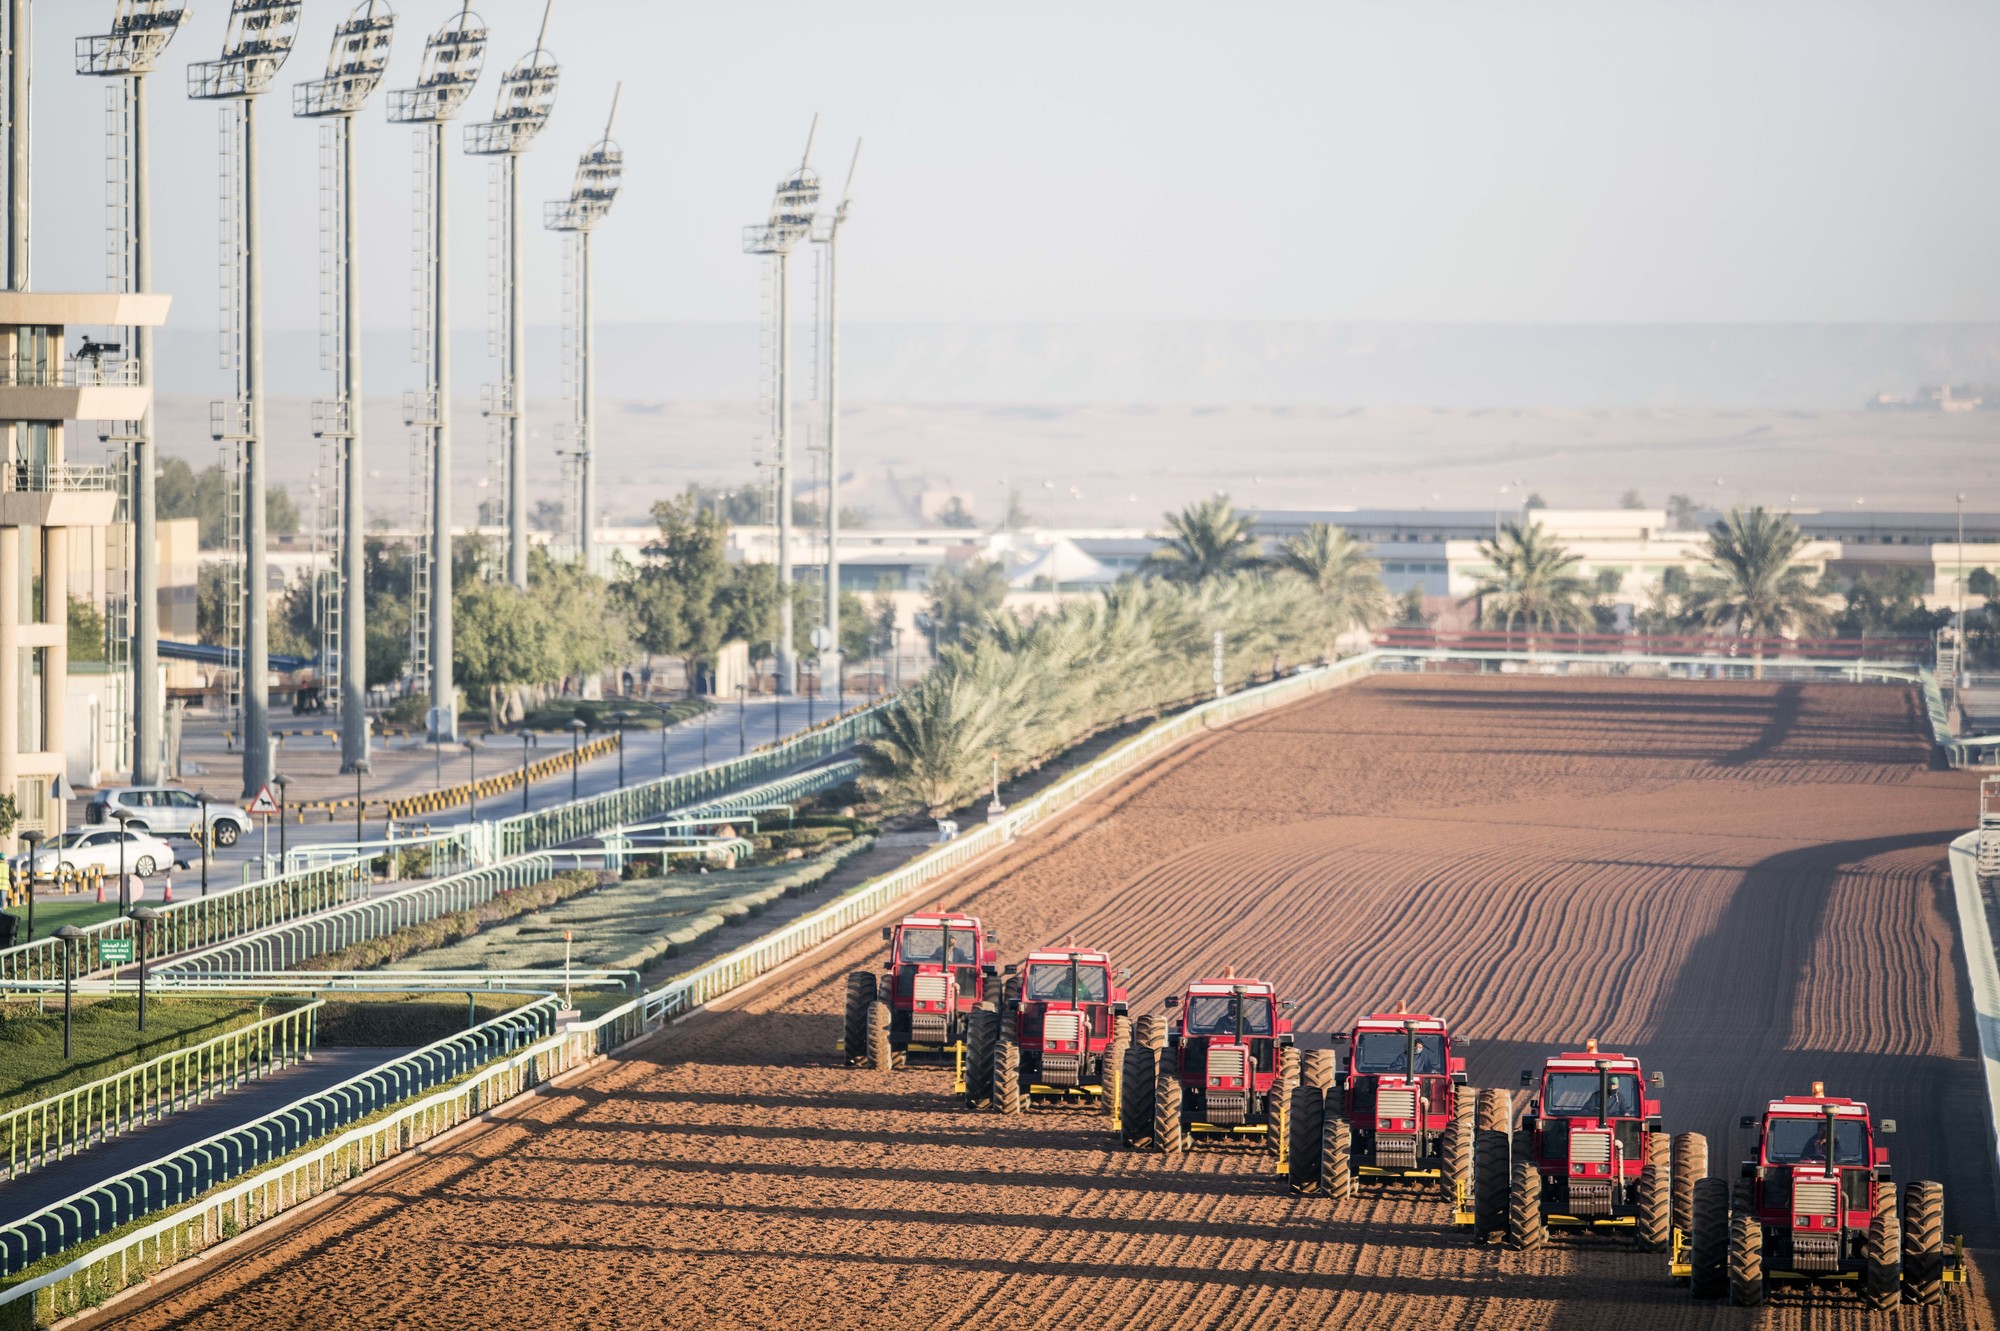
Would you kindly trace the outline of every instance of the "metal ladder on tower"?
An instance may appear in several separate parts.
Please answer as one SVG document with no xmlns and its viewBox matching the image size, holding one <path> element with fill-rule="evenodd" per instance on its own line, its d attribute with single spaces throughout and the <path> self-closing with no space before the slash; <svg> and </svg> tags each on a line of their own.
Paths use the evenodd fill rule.
<svg viewBox="0 0 2000 1331">
<path fill-rule="evenodd" d="M 231 653 L 225 704 L 240 728 L 244 688 L 245 620 L 244 468 L 246 464 L 245 447 L 250 439 L 251 405 L 244 376 L 243 343 L 245 300 L 243 261 L 246 245 L 239 202 L 248 111 L 247 101 L 225 101 L 220 105 L 219 196 L 219 324 L 220 366 L 238 377 L 235 397 L 211 403 L 211 436 L 220 446 L 219 462 L 224 488 L 222 587 L 223 646 Z"/>
<path fill-rule="evenodd" d="M 412 431 L 409 492 L 412 506 L 410 641 L 410 671 L 412 686 L 419 691 L 428 691 L 431 671 L 430 640 L 433 589 L 431 575 L 431 516 L 437 398 L 427 390 L 411 390 L 404 394 L 405 423 Z M 426 134 L 414 134 L 413 193 L 413 303 L 412 344 L 413 360 L 426 368 L 424 383 L 434 382 L 433 337 L 439 312 L 431 306 L 431 269 L 437 258 L 430 220 L 437 185 Z"/>
<path fill-rule="evenodd" d="M 315 600 L 321 693 L 325 707 L 337 713 L 341 708 L 343 663 L 341 653 L 343 547 L 345 539 L 345 463 L 350 431 L 350 404 L 343 398 L 312 403 L 312 433 L 320 442 L 317 529 L 328 563 L 315 570 Z M 321 251 L 320 367 L 333 373 L 337 385 L 344 383 L 346 254 L 344 181 L 342 171 L 345 134 L 351 132 L 351 122 L 341 117 L 321 124 L 319 172 Z"/>
<path fill-rule="evenodd" d="M 112 753 L 114 767 L 130 770 L 131 762 L 133 681 L 131 667 L 136 551 L 132 504 L 134 482 L 133 449 L 139 431 L 137 422 L 103 422 L 99 440 L 109 446 L 107 461 L 115 479 L 117 499 L 113 525 L 106 534 L 105 658 L 108 674 L 118 692 L 114 704 L 101 710 L 102 737 Z M 132 263 L 134 218 L 129 173 L 131 138 L 132 84 L 126 78 L 113 78 L 105 86 L 106 167 L 105 194 L 107 290 L 126 293 L 135 286 Z M 136 354 L 131 330 L 125 331 L 127 354 Z"/>
</svg>

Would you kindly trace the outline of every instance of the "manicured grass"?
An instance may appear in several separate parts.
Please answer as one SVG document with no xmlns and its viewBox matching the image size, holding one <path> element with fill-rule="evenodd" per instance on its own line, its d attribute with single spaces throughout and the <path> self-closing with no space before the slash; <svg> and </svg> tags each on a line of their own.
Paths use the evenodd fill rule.
<svg viewBox="0 0 2000 1331">
<path fill-rule="evenodd" d="M 46 939 L 59 927 L 71 925 L 81 928 L 117 917 L 119 911 L 114 889 L 107 888 L 107 902 L 98 903 L 93 892 L 60 895 L 44 895 L 38 891 L 35 906 L 35 938 Z M 22 922 L 18 942 L 29 942 L 26 932 L 27 908 L 24 904 L 11 910 Z"/>
<path fill-rule="evenodd" d="M 255 999 L 217 998 L 149 995 L 147 1029 L 142 1038 L 137 1029 L 137 994 L 73 1000 L 73 1058 L 64 1061 L 62 1003 L 59 991 L 40 1005 L 33 1000 L 0 1002 L 0 1109 L 11 1108 L 111 1074 L 139 1062 L 197 1043 L 258 1020 L 259 1004 Z M 265 1006 L 270 1014 L 283 1010 L 276 1002 Z"/>
</svg>

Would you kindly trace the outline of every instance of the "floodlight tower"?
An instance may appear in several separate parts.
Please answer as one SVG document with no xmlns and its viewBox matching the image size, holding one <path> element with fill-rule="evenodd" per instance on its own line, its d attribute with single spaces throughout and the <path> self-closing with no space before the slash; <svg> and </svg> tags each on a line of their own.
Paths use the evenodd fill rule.
<svg viewBox="0 0 2000 1331">
<path fill-rule="evenodd" d="M 448 179 L 444 126 L 455 117 L 480 75 L 487 33 L 465 0 L 464 7 L 427 40 L 417 87 L 391 93 L 389 120 L 418 126 L 416 180 L 416 272 L 414 358 L 426 367 L 426 388 L 405 395 L 405 423 L 417 429 L 420 446 L 413 458 L 418 502 L 428 501 L 428 541 L 420 537 L 412 574 L 412 663 L 415 679 L 427 685 L 431 700 L 429 738 L 439 743 L 456 739 L 452 627 L 451 471 L 449 389 Z"/>
<path fill-rule="evenodd" d="M 187 15 L 179 0 L 117 0 L 110 33 L 77 40 L 76 72 L 107 79 L 107 249 L 109 286 L 120 292 L 150 292 L 152 285 L 149 158 L 146 80 Z M 130 730 L 117 708 L 107 720 L 122 754 L 128 735 L 134 784 L 157 784 L 164 741 L 160 700 L 153 687 L 158 677 L 158 567 L 153 406 L 150 394 L 141 420 L 109 426 L 105 438 L 121 447 L 127 549 L 123 560 L 126 624 L 109 626 L 106 645 L 112 667 L 128 666 Z M 140 385 L 152 384 L 154 329 L 143 325 L 125 330 Z"/>
<path fill-rule="evenodd" d="M 296 36 L 301 0 L 233 0 L 221 58 L 188 66 L 189 98 L 222 101 L 222 363 L 237 374 L 235 398 L 212 404 L 212 435 L 226 446 L 226 526 L 231 542 L 240 542 L 241 561 L 227 564 L 241 583 L 225 590 L 225 616 L 237 654 L 245 796 L 255 794 L 271 777 L 268 701 L 268 613 L 265 503 L 268 478 L 264 425 L 263 307 L 259 239 L 255 107 L 289 54 Z"/>
<path fill-rule="evenodd" d="M 589 571 L 594 563 L 595 481 L 593 463 L 595 401 L 594 392 L 591 237 L 599 221 L 608 214 L 623 182 L 623 152 L 611 137 L 622 83 L 615 90 L 604 136 L 581 156 L 569 199 L 546 204 L 545 227 L 565 235 L 565 372 L 573 414 L 569 430 L 576 473 L 578 515 L 575 523 L 579 566 Z"/>
<path fill-rule="evenodd" d="M 313 404 L 313 432 L 322 442 L 322 531 L 331 547 L 333 574 L 322 582 L 320 662 L 325 688 L 335 699 L 340 715 L 342 773 L 355 772 L 369 757 L 369 727 L 366 712 L 365 526 L 360 335 L 356 273 L 359 253 L 356 202 L 359 176 L 355 118 L 384 75 L 392 44 L 395 16 L 386 0 L 362 0 L 336 29 L 325 77 L 294 87 L 294 116 L 321 120 L 320 220 L 321 242 L 321 365 L 335 376 L 336 398 Z"/>
<path fill-rule="evenodd" d="M 818 118 L 815 114 L 800 166 L 777 186 L 768 222 L 744 228 L 744 252 L 775 258 L 775 287 L 776 357 L 773 430 L 776 456 L 777 573 L 779 621 L 776 648 L 777 694 L 788 695 L 796 693 L 797 664 L 793 641 L 793 616 L 790 596 L 792 503 L 790 471 L 790 416 L 789 383 L 791 343 L 787 262 L 792 251 L 810 236 L 819 194 L 819 180 L 808 164 Z"/>
<path fill-rule="evenodd" d="M 840 202 L 831 213 L 820 215 L 813 233 L 813 243 L 823 245 L 823 272 L 825 296 L 826 346 L 825 446 L 828 484 L 825 511 L 825 623 L 831 640 L 821 654 L 819 675 L 821 696 L 834 697 L 841 695 L 840 602 L 838 541 L 839 526 L 839 453 L 838 449 L 839 369 L 838 271 L 837 262 L 839 230 L 848 217 L 855 171 L 862 143 L 858 138 Z"/>
<path fill-rule="evenodd" d="M 524 275 L 521 244 L 522 224 L 519 160 L 548 122 L 557 91 L 560 68 L 544 46 L 553 0 L 548 0 L 536 47 L 503 75 L 493 120 L 467 127 L 465 148 L 470 155 L 495 157 L 489 230 L 493 238 L 491 289 L 490 352 L 502 360 L 503 383 L 486 389 L 485 414 L 498 424 L 503 443 L 509 581 L 526 590 L 528 573 Z"/>
</svg>

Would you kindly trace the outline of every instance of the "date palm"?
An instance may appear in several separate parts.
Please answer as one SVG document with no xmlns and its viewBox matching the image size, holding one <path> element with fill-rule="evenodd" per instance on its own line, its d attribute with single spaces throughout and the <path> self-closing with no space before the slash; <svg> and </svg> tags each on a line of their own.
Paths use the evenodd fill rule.
<svg viewBox="0 0 2000 1331">
<path fill-rule="evenodd" d="M 1166 543 L 1146 558 L 1145 569 L 1177 583 L 1199 583 L 1255 567 L 1261 563 L 1249 516 L 1237 513 L 1226 495 L 1219 495 L 1165 516 L 1169 534 Z"/>
<path fill-rule="evenodd" d="M 1707 628 L 1726 630 L 1753 640 L 1825 632 L 1832 622 L 1821 583 L 1798 559 L 1807 539 L 1791 517 L 1758 507 L 1736 508 L 1713 524 L 1702 551 L 1710 569 L 1696 580 L 1686 600 L 1686 613 Z M 1761 644 L 1752 647 L 1757 673 L 1761 675 Z"/>
<path fill-rule="evenodd" d="M 1472 594 L 1462 599 L 1461 605 L 1478 601 L 1483 624 L 1512 631 L 1517 625 L 1531 631 L 1585 630 L 1595 624 L 1590 605 L 1593 587 L 1576 572 L 1582 558 L 1550 539 L 1540 523 L 1507 522 L 1496 538 L 1480 542 L 1480 553 L 1491 563 L 1491 570 L 1480 578 Z"/>
<path fill-rule="evenodd" d="M 1324 601 L 1330 629 L 1335 636 L 1350 629 L 1373 629 L 1387 621 L 1391 604 L 1381 579 L 1381 565 L 1368 548 L 1339 527 L 1316 522 L 1282 543 L 1272 562 L 1277 567 L 1299 578 Z"/>
</svg>

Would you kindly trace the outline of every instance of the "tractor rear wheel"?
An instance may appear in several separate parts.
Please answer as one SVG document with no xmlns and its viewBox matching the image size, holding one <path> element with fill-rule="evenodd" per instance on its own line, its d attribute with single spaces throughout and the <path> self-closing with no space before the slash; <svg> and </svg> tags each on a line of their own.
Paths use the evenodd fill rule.
<svg viewBox="0 0 2000 1331">
<path fill-rule="evenodd" d="M 1729 1293 L 1728 1262 L 1730 1243 L 1729 1187 L 1725 1180 L 1702 1178 L 1694 1181 L 1691 1195 L 1690 1286 L 1693 1297 L 1699 1299 L 1721 1299 Z"/>
<path fill-rule="evenodd" d="M 1146 1014 L 1137 1018 L 1134 1024 L 1134 1040 L 1138 1045 L 1157 1050 L 1164 1049 L 1166 1033 L 1164 1019 L 1156 1014 Z"/>
<path fill-rule="evenodd" d="M 1441 1147 L 1442 1161 L 1441 1186 L 1446 1202 L 1456 1205 L 1463 1201 L 1469 1202 L 1473 1165 L 1473 1148 L 1475 1125 L 1475 1099 L 1469 1088 L 1455 1088 L 1452 1121 L 1446 1129 Z"/>
<path fill-rule="evenodd" d="M 1904 1192 L 1904 1209 L 1902 1229 L 1902 1271 L 1908 1302 L 1922 1306 L 1935 1305 L 1941 1301 L 1943 1293 L 1944 1236 L 1942 1185 L 1936 1182 L 1920 1181 L 1908 1184 Z"/>
<path fill-rule="evenodd" d="M 1504 1088 L 1482 1088 L 1477 1093 L 1477 1125 L 1478 1130 L 1512 1134 L 1512 1094 Z"/>
<path fill-rule="evenodd" d="M 1738 1178 L 1732 1186 L 1732 1211 L 1738 1213 L 1749 1213 L 1755 1211 L 1755 1197 L 1754 1180 Z"/>
<path fill-rule="evenodd" d="M 1507 1230 L 1511 1164 L 1511 1144 L 1508 1132 L 1480 1129 L 1475 1132 L 1473 1174 L 1474 1241 L 1484 1243 Z"/>
<path fill-rule="evenodd" d="M 997 1046 L 994 1060 L 992 1098 L 995 1109 L 1003 1115 L 1018 1115 L 1023 1107 L 1020 1066 L 1021 1058 L 1020 1046 L 1012 1040 L 1003 1038 Z"/>
<path fill-rule="evenodd" d="M 976 1007 L 969 1017 L 965 1056 L 966 1103 L 969 1108 L 980 1109 L 990 1105 L 995 1090 L 994 1069 L 995 1049 L 999 1033 L 999 1015 L 988 1007 Z"/>
<path fill-rule="evenodd" d="M 1177 1071 L 1171 1060 L 1163 1060 L 1164 1065 L 1157 1076 L 1153 1102 L 1153 1138 L 1158 1149 L 1169 1155 L 1181 1153 L 1185 1146 L 1182 1116 L 1182 1088 Z"/>
<path fill-rule="evenodd" d="M 1334 1201 L 1349 1200 L 1355 1193 L 1355 1178 L 1352 1168 L 1351 1126 L 1329 1099 L 1329 1108 L 1325 1114 L 1320 1151 L 1321 1190 Z"/>
<path fill-rule="evenodd" d="M 1288 1112 L 1289 1126 L 1288 1154 L 1289 1184 L 1294 1192 L 1303 1193 L 1320 1189 L 1322 1182 L 1321 1150 L 1326 1104 L 1324 1090 L 1310 1084 L 1302 1084 L 1292 1090 Z"/>
<path fill-rule="evenodd" d="M 1127 1149 L 1136 1149 L 1150 1141 L 1153 1127 L 1154 1107 L 1153 1101 L 1160 1058 L 1158 1050 L 1141 1045 L 1127 1049 L 1121 1077 L 1120 1135 Z"/>
<path fill-rule="evenodd" d="M 1009 976 L 1002 981 L 1001 998 L 1002 1005 L 1000 1010 L 1004 1013 L 1012 1012 L 1021 1001 L 1022 993 L 1022 979 L 1018 976 Z"/>
<path fill-rule="evenodd" d="M 1336 1067 L 1336 1055 L 1333 1049 L 1314 1049 L 1304 1052 L 1302 1060 L 1302 1083 L 1316 1087 L 1324 1092 L 1333 1088 Z"/>
<path fill-rule="evenodd" d="M 1542 1207 L 1542 1176 L 1533 1158 L 1525 1157 L 1513 1160 L 1507 1221 L 1507 1245 L 1517 1250 L 1535 1250 L 1547 1245 L 1547 1232 Z"/>
<path fill-rule="evenodd" d="M 1657 1252 L 1665 1250 L 1669 1244 L 1672 1219 L 1670 1145 L 1661 1133 L 1649 1136 L 1649 1159 L 1642 1170 L 1638 1184 L 1634 1238 L 1641 1251 Z"/>
<path fill-rule="evenodd" d="M 1866 1241 L 1862 1293 L 1866 1305 L 1873 1310 L 1886 1310 L 1897 1306 L 1901 1297 L 1901 1272 L 1902 1240 L 1893 1187 L 1879 1183 L 1874 1190 L 1873 1212 Z"/>
<path fill-rule="evenodd" d="M 847 975 L 842 1049 L 844 1062 L 851 1066 L 862 1061 L 867 1050 L 868 1022 L 869 1007 L 877 1000 L 877 977 L 873 971 L 855 971 Z"/>
<path fill-rule="evenodd" d="M 1277 1067 L 1278 1080 L 1285 1084 L 1287 1090 L 1301 1083 L 1301 1052 L 1296 1045 L 1285 1045 L 1280 1049 Z"/>
<path fill-rule="evenodd" d="M 1737 1306 L 1754 1307 L 1764 1303 L 1765 1288 L 1762 1260 L 1763 1238 L 1762 1226 L 1755 1215 L 1745 1213 L 1732 1216 L 1730 1223 L 1730 1242 L 1728 1258 L 1728 1278 L 1731 1303 Z"/>
<path fill-rule="evenodd" d="M 894 1054 L 890 1040 L 891 1015 L 889 1005 L 879 999 L 869 1005 L 867 1016 L 867 1049 L 869 1065 L 879 1072 L 887 1072 L 894 1069 Z"/>
<path fill-rule="evenodd" d="M 1693 1233 L 1693 1200 L 1697 1183 L 1708 1176 L 1708 1155 L 1706 1137 L 1696 1133 L 1683 1133 L 1672 1137 L 1671 1162 L 1672 1225 L 1684 1233 Z M 1724 1193 L 1725 1203 L 1729 1194 L 1725 1185 Z"/>
</svg>

